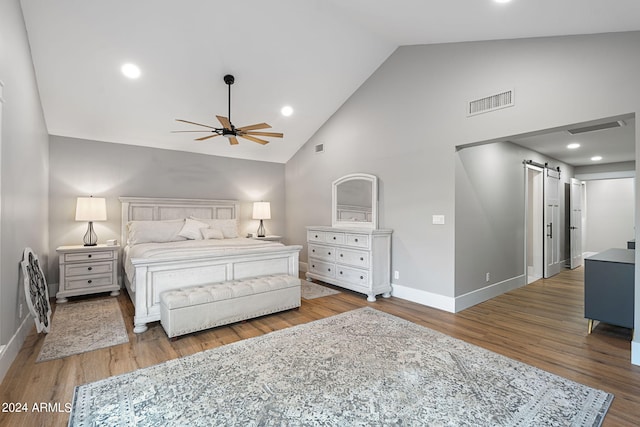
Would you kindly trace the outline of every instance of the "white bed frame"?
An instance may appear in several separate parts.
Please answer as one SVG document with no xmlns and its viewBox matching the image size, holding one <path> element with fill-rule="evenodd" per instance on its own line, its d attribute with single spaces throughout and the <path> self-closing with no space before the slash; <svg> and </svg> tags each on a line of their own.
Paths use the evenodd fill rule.
<svg viewBox="0 0 640 427">
<path fill-rule="evenodd" d="M 159 296 L 164 291 L 186 286 L 225 281 L 272 274 L 287 274 L 298 277 L 299 252 L 303 246 L 293 245 L 267 251 L 254 249 L 235 255 L 205 255 L 186 258 L 182 257 L 158 259 L 146 259 L 138 258 L 132 260 L 135 270 L 135 291 L 123 271 L 123 281 L 135 307 L 134 324 L 134 333 L 141 333 L 147 330 L 147 323 L 160 320 Z M 238 219 L 239 203 L 233 200 L 215 200 L 193 199 L 121 197 L 122 214 L 121 242 L 126 245 L 127 222 L 137 220 L 169 220 L 190 217 L 221 219 Z"/>
</svg>

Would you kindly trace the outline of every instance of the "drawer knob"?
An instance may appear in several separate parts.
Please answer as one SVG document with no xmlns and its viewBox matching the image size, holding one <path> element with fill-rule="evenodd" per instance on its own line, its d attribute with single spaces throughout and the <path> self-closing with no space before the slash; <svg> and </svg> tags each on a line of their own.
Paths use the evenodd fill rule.
<svg viewBox="0 0 640 427">
<path fill-rule="evenodd" d="M 312 264 L 312 267 L 315 268 L 316 266 Z"/>
<path fill-rule="evenodd" d="M 328 255 L 331 255 L 331 252 L 328 252 Z"/>
<path fill-rule="evenodd" d="M 88 267 L 88 270 L 91 271 L 92 269 L 92 267 Z"/>
<path fill-rule="evenodd" d="M 312 252 L 315 253 L 316 252 L 315 249 L 312 249 Z"/>
<path fill-rule="evenodd" d="M 343 271 L 341 271 L 338 273 L 342 275 L 343 273 Z"/>
<path fill-rule="evenodd" d="M 345 255 L 341 253 L 340 256 L 341 257 L 343 257 Z"/>
<path fill-rule="evenodd" d="M 93 256 L 90 254 L 88 254 L 88 258 L 91 258 Z"/>
<path fill-rule="evenodd" d="M 315 238 L 318 238 L 318 235 L 315 235 Z"/>
<path fill-rule="evenodd" d="M 88 280 L 87 283 L 91 284 L 92 282 L 92 280 Z"/>
<path fill-rule="evenodd" d="M 365 278 L 361 275 L 360 278 L 361 280 Z"/>
<path fill-rule="evenodd" d="M 362 261 L 365 259 L 362 257 L 360 257 L 360 260 Z"/>
<path fill-rule="evenodd" d="M 358 242 L 358 238 L 355 238 L 355 242 Z"/>
<path fill-rule="evenodd" d="M 329 267 L 328 269 L 329 273 L 331 270 Z"/>
</svg>

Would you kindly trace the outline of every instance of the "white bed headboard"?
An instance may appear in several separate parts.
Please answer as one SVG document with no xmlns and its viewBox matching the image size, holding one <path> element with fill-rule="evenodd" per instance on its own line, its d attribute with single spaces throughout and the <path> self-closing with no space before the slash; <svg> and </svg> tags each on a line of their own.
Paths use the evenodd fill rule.
<svg viewBox="0 0 640 427">
<path fill-rule="evenodd" d="M 174 198 L 118 197 L 122 205 L 121 228 L 121 243 L 126 245 L 127 233 L 127 225 L 129 221 L 147 220 L 146 221 L 181 219 L 193 216 L 198 218 L 215 219 L 238 219 L 239 209 L 239 202 L 235 200 L 184 199 Z"/>
</svg>

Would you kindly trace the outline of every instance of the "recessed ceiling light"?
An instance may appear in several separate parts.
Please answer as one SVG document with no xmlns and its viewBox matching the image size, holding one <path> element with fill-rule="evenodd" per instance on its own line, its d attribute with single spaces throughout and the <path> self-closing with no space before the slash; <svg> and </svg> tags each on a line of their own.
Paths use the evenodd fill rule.
<svg viewBox="0 0 640 427">
<path fill-rule="evenodd" d="M 138 78 L 141 74 L 141 71 L 139 67 L 134 64 L 130 63 L 125 63 L 127 64 L 122 65 L 121 70 L 124 75 L 129 78 L 134 79 Z"/>
<path fill-rule="evenodd" d="M 602 160 L 602 156 L 594 156 L 590 158 L 592 159 L 590 160 L 594 161 L 598 161 Z"/>
<path fill-rule="evenodd" d="M 281 110 L 281 114 L 288 117 L 289 116 L 291 116 L 293 112 L 293 108 L 290 106 L 283 106 Z"/>
<path fill-rule="evenodd" d="M 580 144 L 578 143 L 571 143 L 567 145 L 567 148 L 570 149 L 576 149 L 580 147 Z"/>
</svg>

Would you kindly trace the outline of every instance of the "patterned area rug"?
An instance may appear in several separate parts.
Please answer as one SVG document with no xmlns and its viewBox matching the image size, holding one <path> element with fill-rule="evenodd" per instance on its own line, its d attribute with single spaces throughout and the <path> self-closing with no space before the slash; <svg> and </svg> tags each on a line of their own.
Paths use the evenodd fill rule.
<svg viewBox="0 0 640 427">
<path fill-rule="evenodd" d="M 52 325 L 50 333 L 46 335 L 43 345 L 37 360 L 39 362 L 55 359 L 129 342 L 128 336 L 118 302 L 116 298 L 111 298 L 66 303 L 57 305 L 52 321 Z"/>
<path fill-rule="evenodd" d="M 349 425 L 464 426 L 599 426 L 614 396 L 568 380 L 382 312 L 367 307 L 306 324 L 270 333 L 118 376 L 76 387 L 69 426 L 132 426 L 136 425 L 189 426 L 221 425 L 230 426 L 299 426 L 304 425 L 343 426 Z"/>
<path fill-rule="evenodd" d="M 305 280 L 301 280 L 301 297 L 308 300 L 326 296 L 340 293 L 340 291 L 330 288 Z"/>
</svg>

